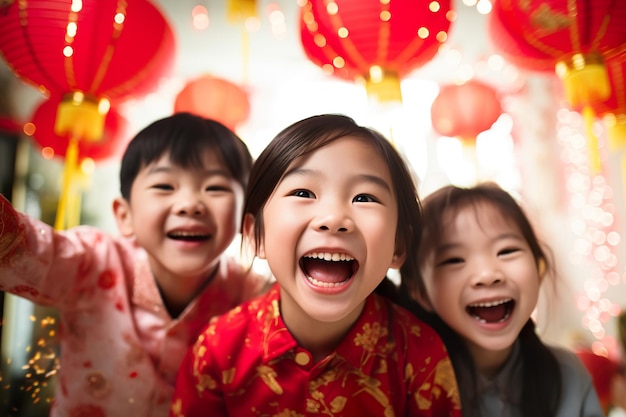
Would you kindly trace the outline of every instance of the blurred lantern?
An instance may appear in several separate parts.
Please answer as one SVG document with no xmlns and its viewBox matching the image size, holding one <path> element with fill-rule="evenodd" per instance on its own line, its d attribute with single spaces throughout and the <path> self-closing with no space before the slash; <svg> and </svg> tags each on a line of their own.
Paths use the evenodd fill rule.
<svg viewBox="0 0 626 417">
<path fill-rule="evenodd" d="M 115 108 L 111 108 L 105 118 L 102 138 L 97 141 L 79 141 L 77 145 L 77 160 L 80 164 L 86 157 L 97 162 L 120 156 L 123 152 L 127 143 L 127 131 L 128 123 L 126 119 L 117 112 Z M 38 105 L 32 116 L 31 121 L 33 125 L 33 138 L 42 149 L 50 149 L 53 157 L 64 158 L 68 151 L 71 136 L 56 133 L 54 128 L 58 106 L 61 101 L 61 97 L 53 96 Z"/>
<path fill-rule="evenodd" d="M 59 204 L 61 211 L 65 213 L 66 227 L 70 227 L 80 224 L 80 214 L 81 194 L 87 187 L 94 163 L 118 156 L 122 153 L 127 143 L 127 121 L 112 107 L 105 117 L 102 138 L 96 141 L 86 140 L 72 142 L 71 134 L 57 134 L 54 128 L 61 97 L 53 96 L 40 104 L 32 115 L 30 129 L 24 129 L 32 133 L 33 138 L 42 150 L 43 154 L 48 158 L 55 157 L 73 161 L 65 166 L 63 182 L 68 191 L 64 199 L 60 200 Z"/>
<path fill-rule="evenodd" d="M 207 75 L 205 75 L 187 83 L 177 96 L 174 105 L 174 112 L 188 112 L 218 121 L 234 131 L 242 123 L 248 119 L 250 112 L 250 104 L 248 94 L 243 88 L 227 80 Z"/>
<path fill-rule="evenodd" d="M 64 205 L 70 191 L 67 172 L 76 172 L 78 142 L 84 140 L 97 141 L 101 139 L 111 100 L 119 101 L 140 96 L 157 87 L 157 81 L 172 69 L 175 48 L 173 31 L 160 11 L 148 0 L 127 0 L 122 2 L 115 0 L 30 0 L 26 2 L 12 2 L 0 7 L 0 52 L 13 72 L 25 82 L 35 85 L 45 95 L 58 95 L 63 97 L 56 113 L 54 132 L 61 136 L 69 135 L 69 148 L 66 153 L 64 180 L 55 227 L 63 228 L 65 221 Z"/>
<path fill-rule="evenodd" d="M 607 99 L 610 94 L 610 86 L 604 60 L 613 50 L 623 48 L 626 43 L 626 0 L 546 0 L 539 2 L 528 1 L 496 0 L 493 5 L 489 26 L 493 44 L 505 58 L 524 68 L 544 70 L 552 66 L 563 82 L 567 100 L 572 108 L 581 108 L 586 122 L 589 142 L 590 163 L 592 170 L 596 172 L 600 170 L 600 159 L 597 140 L 592 130 L 594 116 L 592 104 Z"/>
<path fill-rule="evenodd" d="M 457 137 L 467 144 L 474 145 L 477 134 L 489 129 L 502 113 L 502 107 L 497 93 L 494 88 L 484 83 L 475 80 L 471 80 L 461 85 L 452 84 L 443 86 L 431 106 L 431 118 L 433 126 L 436 132 L 443 136 Z"/>
<path fill-rule="evenodd" d="M 400 81 L 413 70 L 422 66 L 435 56 L 441 44 L 447 40 L 450 26 L 455 17 L 450 0 L 391 0 L 387 1 L 371 0 L 308 0 L 300 8 L 300 27 L 301 43 L 308 58 L 327 73 L 348 81 L 364 82 L 369 96 L 381 102 L 401 102 Z"/>
</svg>

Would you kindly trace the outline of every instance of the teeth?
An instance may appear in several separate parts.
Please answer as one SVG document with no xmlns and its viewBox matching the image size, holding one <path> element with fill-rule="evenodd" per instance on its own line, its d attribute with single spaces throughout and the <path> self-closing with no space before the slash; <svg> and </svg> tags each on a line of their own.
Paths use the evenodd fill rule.
<svg viewBox="0 0 626 417">
<path fill-rule="evenodd" d="M 206 236 L 206 234 L 195 232 L 187 232 L 182 231 L 178 232 L 174 232 L 170 234 L 173 236 L 188 237 L 202 236 Z"/>
<path fill-rule="evenodd" d="M 344 285 L 347 281 L 335 283 L 326 282 L 317 280 L 311 277 L 306 276 L 308 277 L 307 278 L 313 285 L 326 288 L 333 288 L 338 287 Z"/>
<path fill-rule="evenodd" d="M 509 299 L 505 299 L 496 301 L 486 302 L 480 303 L 470 304 L 469 307 L 492 307 L 507 303 L 511 301 L 513 299 L 507 298 Z"/>
<path fill-rule="evenodd" d="M 348 255 L 341 253 L 320 252 L 318 253 L 312 253 L 305 255 L 305 257 L 315 259 L 321 259 L 327 261 L 351 261 L 355 259 Z"/>
</svg>

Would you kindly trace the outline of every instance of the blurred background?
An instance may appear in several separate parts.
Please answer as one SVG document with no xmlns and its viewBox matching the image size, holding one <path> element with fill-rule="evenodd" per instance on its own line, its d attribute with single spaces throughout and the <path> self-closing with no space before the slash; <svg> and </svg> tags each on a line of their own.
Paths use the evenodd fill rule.
<svg viewBox="0 0 626 417">
<path fill-rule="evenodd" d="M 526 2 L 515 11 L 507 0 L 498 5 L 487 0 L 418 1 L 408 2 L 257 0 L 152 0 L 154 17 L 131 15 L 131 0 L 126 25 L 137 22 L 133 41 L 145 49 L 155 48 L 156 69 L 126 60 L 111 60 L 108 74 L 155 72 L 143 88 L 123 90 L 123 82 L 109 88 L 111 110 L 106 118 L 101 148 L 86 148 L 76 162 L 67 158 L 67 142 L 52 131 L 63 87 L 59 81 L 49 81 L 54 73 L 54 43 L 23 42 L 28 24 L 13 11 L 18 1 L 0 1 L 0 109 L 0 190 L 20 210 L 52 224 L 58 222 L 59 200 L 68 201 L 66 226 L 88 223 L 117 234 L 111 210 L 112 199 L 118 195 L 119 159 L 128 140 L 144 126 L 177 110 L 193 111 L 224 122 L 241 136 L 255 157 L 281 129 L 302 118 L 321 113 L 342 113 L 385 134 L 412 164 L 422 197 L 444 184 L 470 185 L 478 181 L 495 181 L 521 200 L 543 240 L 553 249 L 559 276 L 555 291 L 547 286 L 536 315 L 542 335 L 548 340 L 570 347 L 585 346 L 608 357 L 620 357 L 615 320 L 626 304 L 624 222 L 626 217 L 623 136 L 624 92 L 626 1 L 600 2 L 579 11 L 585 18 L 582 25 L 560 8 L 565 1 Z M 57 364 L 55 312 L 9 295 L 3 295 L 1 406 L 17 415 L 45 415 L 50 402 Z M 580 40 L 591 37 L 604 55 L 610 78 L 601 82 L 594 78 L 592 86 L 610 85 L 606 91 L 585 90 L 585 74 L 568 82 L 555 69 L 561 53 L 572 71 L 572 25 L 580 31 Z M 399 16 L 412 16 L 418 4 L 426 7 L 422 21 L 402 30 L 385 28 L 380 22 L 395 23 Z M 594 23 L 610 14 L 612 6 L 617 27 L 614 39 L 595 29 Z M 370 13 L 369 9 L 407 3 L 411 12 Z M 321 30 L 324 21 L 336 24 L 332 39 Z M 69 165 L 73 166 L 71 188 L 62 178 Z M 79 28 L 73 53 L 79 59 Z M 567 32 L 566 40 L 554 41 L 560 30 Z M 73 1 L 47 1 L 63 8 Z M 516 37 L 501 27 L 519 29 Z M 345 56 L 330 50 L 345 47 Z"/>
</svg>

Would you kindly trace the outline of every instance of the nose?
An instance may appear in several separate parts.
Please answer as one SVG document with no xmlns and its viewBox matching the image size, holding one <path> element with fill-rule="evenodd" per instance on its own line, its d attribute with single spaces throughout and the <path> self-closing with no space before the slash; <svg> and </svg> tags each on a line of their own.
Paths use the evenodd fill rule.
<svg viewBox="0 0 626 417">
<path fill-rule="evenodd" d="M 484 262 L 479 265 L 477 270 L 475 272 L 471 281 L 472 286 L 479 287 L 486 287 L 501 284 L 505 282 L 505 276 L 501 270 L 494 263 L 488 262 Z"/>
<path fill-rule="evenodd" d="M 348 233 L 354 230 L 354 222 L 347 209 L 338 204 L 329 204 L 319 207 L 320 210 L 313 223 L 313 227 L 317 230 L 322 231 L 329 231 L 332 233 Z"/>
<path fill-rule="evenodd" d="M 207 207 L 198 194 L 194 193 L 187 193 L 180 198 L 176 203 L 173 208 L 175 213 L 179 215 L 196 216 L 201 216 L 207 213 Z"/>
</svg>

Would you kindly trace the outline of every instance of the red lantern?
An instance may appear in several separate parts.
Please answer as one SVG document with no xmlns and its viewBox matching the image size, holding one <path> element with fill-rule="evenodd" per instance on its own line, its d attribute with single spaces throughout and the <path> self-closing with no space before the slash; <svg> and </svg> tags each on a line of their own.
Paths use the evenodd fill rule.
<svg viewBox="0 0 626 417">
<path fill-rule="evenodd" d="M 79 2 L 68 0 L 29 0 L 28 2 L 16 1 L 0 7 L 0 51 L 15 74 L 25 81 L 33 84 L 43 92 L 52 92 L 62 94 L 79 91 L 88 96 L 105 97 L 111 100 L 140 96 L 155 88 L 159 78 L 167 74 L 172 66 L 175 50 L 173 31 L 163 15 L 152 3 L 146 0 L 86 0 Z"/>
<path fill-rule="evenodd" d="M 601 102 L 594 103 L 592 107 L 597 115 L 603 117 L 607 125 L 609 142 L 610 148 L 614 150 L 619 148 L 623 148 L 626 144 L 626 50 L 615 56 L 607 57 L 605 64 L 607 68 L 611 90 L 611 94 L 609 98 Z"/>
<path fill-rule="evenodd" d="M 0 6 L 0 52 L 16 75 L 39 88 L 43 93 L 63 96 L 57 110 L 54 129 L 55 134 L 62 136 L 70 135 L 66 156 L 63 182 L 55 226 L 58 230 L 64 226 L 67 201 L 76 199 L 72 192 L 73 173 L 77 172 L 79 141 L 97 141 L 102 138 L 106 116 L 112 99 L 118 101 L 143 94 L 156 87 L 158 79 L 169 71 L 174 57 L 174 36 L 169 24 L 159 10 L 149 0 L 82 0 L 31 0 L 5 3 Z"/>
<path fill-rule="evenodd" d="M 206 75 L 188 82 L 175 99 L 174 112 L 188 112 L 218 121 L 235 131 L 237 127 L 248 119 L 250 112 L 250 104 L 248 94 L 243 88 L 229 81 L 208 75 Z"/>
<path fill-rule="evenodd" d="M 490 18 L 491 36 L 495 47 L 500 48 L 503 55 L 518 64 L 530 63 L 530 69 L 544 68 L 550 65 L 555 66 L 558 75 L 563 79 L 568 100 L 572 106 L 584 105 L 606 99 L 610 93 L 607 76 L 603 63 L 604 57 L 616 48 L 623 48 L 626 41 L 626 0 L 557 0 L 529 1 L 495 0 Z"/>
<path fill-rule="evenodd" d="M 492 23 L 492 28 L 501 32 L 492 34 L 492 39 L 495 46 L 503 45 L 502 54 L 518 64 L 524 61 L 519 57 L 529 57 L 531 62 L 539 62 L 543 65 L 554 64 L 557 75 L 562 79 L 568 103 L 574 108 L 581 108 L 587 131 L 590 166 L 593 172 L 599 172 L 601 168 L 598 140 L 594 134 L 592 127 L 595 116 L 592 105 L 607 99 L 611 92 L 606 68 L 604 64 L 606 57 L 623 48 L 626 43 L 626 0 L 544 0 L 540 2 L 504 0 L 495 0 L 491 19 L 497 19 L 498 23 Z"/>
<path fill-rule="evenodd" d="M 78 141 L 78 162 L 88 157 L 97 162 L 121 155 L 127 144 L 127 120 L 112 107 L 106 116 L 102 139 L 95 141 Z M 60 97 L 54 96 L 38 105 L 30 121 L 34 126 L 33 138 L 41 148 L 52 148 L 55 157 L 64 158 L 67 152 L 70 140 L 69 135 L 59 135 L 55 133 L 54 128 L 58 106 L 61 101 Z"/>
<path fill-rule="evenodd" d="M 400 80 L 412 71 L 422 66 L 435 56 L 440 45 L 447 40 L 451 22 L 455 17 L 450 0 L 395 0 L 389 1 L 367 0 L 336 0 L 332 2 L 320 0 L 309 0 L 300 9 L 300 27 L 301 43 L 308 58 L 331 75 L 350 81 L 364 81 L 370 95 L 381 101 L 401 101 Z"/>
<path fill-rule="evenodd" d="M 473 143 L 477 135 L 481 132 L 489 129 L 502 113 L 502 107 L 497 93 L 494 88 L 484 83 L 475 80 L 471 80 L 461 85 L 454 84 L 443 86 L 431 106 L 431 118 L 433 126 L 436 132 L 443 136 L 458 137 L 467 143 Z"/>
</svg>

